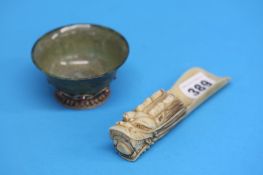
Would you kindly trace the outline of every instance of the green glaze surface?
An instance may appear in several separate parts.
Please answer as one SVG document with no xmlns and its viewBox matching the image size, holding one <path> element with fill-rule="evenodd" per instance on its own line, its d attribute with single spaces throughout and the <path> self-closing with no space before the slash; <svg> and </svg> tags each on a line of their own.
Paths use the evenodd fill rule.
<svg viewBox="0 0 263 175">
<path fill-rule="evenodd" d="M 60 28 L 48 33 L 38 40 L 33 49 L 32 53 L 35 64 L 43 71 L 51 76 L 64 79 L 74 79 L 72 80 L 91 78 L 101 76 L 106 73 L 112 71 L 124 62 L 128 54 L 128 45 L 124 38 L 116 32 L 110 29 L 101 26 L 85 24 L 80 24 L 78 25 L 73 25 Z"/>
<path fill-rule="evenodd" d="M 32 50 L 32 57 L 33 61 L 38 68 L 48 75 L 48 81 L 58 89 L 70 94 L 94 94 L 105 87 L 109 85 L 110 81 L 114 78 L 117 68 L 124 63 L 128 55 L 129 48 L 126 39 L 117 32 L 111 29 L 97 25 L 83 24 L 76 24 L 63 27 L 54 30 L 44 35 L 37 41 Z"/>
</svg>

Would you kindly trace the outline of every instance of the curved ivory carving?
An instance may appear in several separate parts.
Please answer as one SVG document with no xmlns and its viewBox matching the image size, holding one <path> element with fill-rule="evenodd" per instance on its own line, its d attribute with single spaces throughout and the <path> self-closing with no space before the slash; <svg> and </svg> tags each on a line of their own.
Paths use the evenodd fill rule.
<svg viewBox="0 0 263 175">
<path fill-rule="evenodd" d="M 156 141 L 160 139 L 163 136 L 189 113 L 195 108 L 203 102 L 210 96 L 216 92 L 229 82 L 229 78 L 219 78 L 199 68 L 193 68 L 184 74 L 169 91 L 160 90 L 156 92 L 148 98 L 134 110 L 124 114 L 123 119 L 114 126 L 110 128 L 110 134 L 114 144 L 114 146 L 118 153 L 124 158 L 131 161 L 135 160 L 148 148 Z"/>
</svg>

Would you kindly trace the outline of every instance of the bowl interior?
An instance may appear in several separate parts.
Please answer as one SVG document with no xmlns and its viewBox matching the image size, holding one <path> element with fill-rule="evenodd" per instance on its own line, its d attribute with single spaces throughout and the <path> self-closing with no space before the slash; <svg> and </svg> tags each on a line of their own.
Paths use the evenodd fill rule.
<svg viewBox="0 0 263 175">
<path fill-rule="evenodd" d="M 59 78 L 70 79 L 84 79 L 98 77 L 106 73 L 114 70 L 124 62 L 128 54 L 128 45 L 125 39 L 118 33 L 110 29 L 101 26 L 85 24 L 87 25 L 73 25 L 60 28 L 48 33 L 39 39 L 33 48 L 32 55 L 34 63 L 42 70 L 49 75 Z"/>
</svg>

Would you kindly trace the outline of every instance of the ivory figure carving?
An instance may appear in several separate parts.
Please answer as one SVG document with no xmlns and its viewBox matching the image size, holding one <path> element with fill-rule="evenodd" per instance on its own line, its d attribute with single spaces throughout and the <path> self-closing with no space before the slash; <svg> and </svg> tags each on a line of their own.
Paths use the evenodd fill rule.
<svg viewBox="0 0 263 175">
<path fill-rule="evenodd" d="M 118 153 L 125 159 L 131 161 L 135 160 L 154 143 L 161 138 L 168 132 L 189 113 L 208 98 L 210 96 L 219 90 L 229 82 L 229 78 L 220 78 L 200 68 L 193 68 L 186 72 L 174 85 L 169 91 L 161 90 L 156 92 L 133 110 L 124 114 L 123 119 L 110 128 L 110 135 L 113 141 L 114 146 Z"/>
</svg>

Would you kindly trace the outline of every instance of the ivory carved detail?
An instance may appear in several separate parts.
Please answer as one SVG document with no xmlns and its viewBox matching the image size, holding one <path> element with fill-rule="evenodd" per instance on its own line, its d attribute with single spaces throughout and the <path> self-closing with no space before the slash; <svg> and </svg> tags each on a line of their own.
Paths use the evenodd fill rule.
<svg viewBox="0 0 263 175">
<path fill-rule="evenodd" d="M 134 161 L 148 148 L 168 132 L 189 113 L 208 98 L 210 96 L 216 92 L 229 82 L 229 78 L 220 78 L 213 75 L 200 68 L 193 68 L 184 74 L 169 91 L 160 90 L 156 92 L 133 110 L 124 114 L 123 119 L 110 128 L 110 134 L 115 148 L 122 157 L 130 161 Z"/>
</svg>

